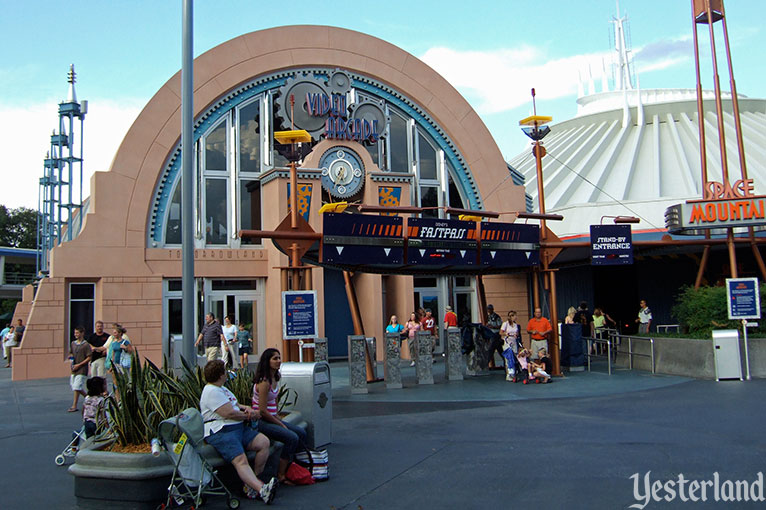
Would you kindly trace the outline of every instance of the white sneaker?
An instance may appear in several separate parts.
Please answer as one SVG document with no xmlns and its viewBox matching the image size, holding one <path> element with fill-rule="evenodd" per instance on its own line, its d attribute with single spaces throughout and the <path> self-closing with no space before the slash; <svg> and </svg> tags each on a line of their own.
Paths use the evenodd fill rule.
<svg viewBox="0 0 766 510">
<path fill-rule="evenodd" d="M 413 367 L 415 366 L 415 361 L 411 361 L 410 366 Z"/>
<path fill-rule="evenodd" d="M 511 382 L 513 381 L 513 378 L 511 374 L 510 373 L 506 375 L 506 379 L 504 380 Z"/>
<path fill-rule="evenodd" d="M 269 482 L 263 485 L 259 492 L 261 498 L 264 502 L 267 505 L 271 504 L 276 494 L 276 478 L 272 477 Z"/>
</svg>

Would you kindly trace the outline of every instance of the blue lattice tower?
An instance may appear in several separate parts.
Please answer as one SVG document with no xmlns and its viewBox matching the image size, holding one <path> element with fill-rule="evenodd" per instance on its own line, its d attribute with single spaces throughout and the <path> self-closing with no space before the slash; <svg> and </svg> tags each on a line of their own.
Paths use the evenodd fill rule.
<svg viewBox="0 0 766 510">
<path fill-rule="evenodd" d="M 58 112 L 59 118 L 58 132 L 54 130 L 50 140 L 50 149 L 44 161 L 44 174 L 40 181 L 38 208 L 38 271 L 47 274 L 48 270 L 48 255 L 51 248 L 76 236 L 77 231 L 82 223 L 81 217 L 83 198 L 83 132 L 84 118 L 87 112 L 87 101 L 78 102 L 75 89 L 76 73 L 72 64 L 68 73 L 69 89 L 67 99 L 59 104 Z"/>
</svg>

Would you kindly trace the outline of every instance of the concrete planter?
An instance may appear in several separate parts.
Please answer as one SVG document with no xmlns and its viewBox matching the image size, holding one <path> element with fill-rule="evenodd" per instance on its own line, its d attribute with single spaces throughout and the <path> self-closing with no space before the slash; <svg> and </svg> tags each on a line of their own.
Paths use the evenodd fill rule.
<svg viewBox="0 0 766 510">
<path fill-rule="evenodd" d="M 119 453 L 104 451 L 112 442 L 85 443 L 68 470 L 74 478 L 75 495 L 78 499 L 78 504 L 88 506 L 88 502 L 100 508 L 106 503 L 111 508 L 155 508 L 161 502 L 165 501 L 173 470 L 173 466 L 164 452 L 156 458 L 149 453 Z M 236 493 L 241 485 L 234 468 L 223 460 L 212 446 L 206 445 L 202 447 L 202 453 L 210 464 L 215 468 L 224 484 Z M 269 459 L 264 470 L 267 477 L 276 475 L 282 444 L 275 441 L 271 446 Z M 286 416 L 284 420 L 306 427 L 300 413 L 294 412 Z M 255 456 L 254 452 L 249 452 L 250 461 Z"/>
<path fill-rule="evenodd" d="M 706 379 L 715 379 L 715 365 L 712 339 L 699 339 L 660 337 L 654 337 L 655 373 Z M 766 377 L 766 338 L 748 338 L 750 369 L 752 377 Z M 645 354 L 647 356 L 633 356 L 633 369 L 651 371 L 650 342 L 641 340 L 633 340 L 633 353 Z M 625 354 L 618 354 L 616 361 L 617 366 L 629 366 L 629 357 Z M 742 372 L 744 377 L 746 373 L 745 368 L 745 356 L 744 341 L 740 339 L 740 354 L 742 361 Z M 627 341 L 623 339 L 620 349 L 627 349 Z"/>
</svg>

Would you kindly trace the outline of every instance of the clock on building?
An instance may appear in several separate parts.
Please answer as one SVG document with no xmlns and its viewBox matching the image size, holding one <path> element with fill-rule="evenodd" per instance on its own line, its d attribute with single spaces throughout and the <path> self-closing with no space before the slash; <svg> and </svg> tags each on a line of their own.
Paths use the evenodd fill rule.
<svg viewBox="0 0 766 510">
<path fill-rule="evenodd" d="M 359 192 L 364 184 L 364 167 L 360 156 L 354 151 L 346 147 L 335 147 L 326 151 L 320 159 L 320 166 L 322 173 L 321 181 L 324 188 L 331 196 L 342 199 L 348 198 Z"/>
</svg>

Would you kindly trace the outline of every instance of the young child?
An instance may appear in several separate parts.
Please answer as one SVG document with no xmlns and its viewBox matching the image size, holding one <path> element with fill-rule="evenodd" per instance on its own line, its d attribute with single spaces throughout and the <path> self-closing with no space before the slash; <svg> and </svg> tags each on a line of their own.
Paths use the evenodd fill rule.
<svg viewBox="0 0 766 510">
<path fill-rule="evenodd" d="M 83 424 L 85 432 L 85 437 L 88 438 L 95 435 L 97 429 L 103 420 L 103 415 L 102 410 L 106 392 L 106 378 L 96 376 L 87 381 L 87 395 L 84 400 L 83 405 Z"/>
<path fill-rule="evenodd" d="M 78 411 L 78 401 L 80 396 L 86 396 L 85 390 L 89 364 L 92 352 L 91 347 L 84 339 L 84 328 L 79 326 L 74 329 L 75 340 L 70 343 L 70 355 L 71 365 L 70 386 L 73 392 L 73 403 L 67 412 L 74 412 Z"/>
<path fill-rule="evenodd" d="M 529 367 L 529 362 L 528 357 L 530 352 L 527 348 L 522 348 L 517 355 L 517 359 L 519 364 L 519 370 L 517 376 L 522 378 L 522 382 L 527 385 L 528 379 L 532 378 Z"/>
<path fill-rule="evenodd" d="M 236 334 L 237 341 L 239 344 L 240 362 L 240 366 L 246 368 L 248 367 L 248 355 L 252 353 L 252 336 L 250 332 L 246 330 L 244 324 L 240 323 L 238 326 L 238 330 Z"/>
<path fill-rule="evenodd" d="M 552 364 L 550 359 L 547 355 L 547 349 L 543 348 L 538 351 L 538 362 L 530 362 L 530 366 L 529 370 L 530 374 L 530 379 L 535 378 L 541 378 L 542 382 L 546 383 L 550 382 L 551 378 L 549 374 L 552 369 Z"/>
</svg>

